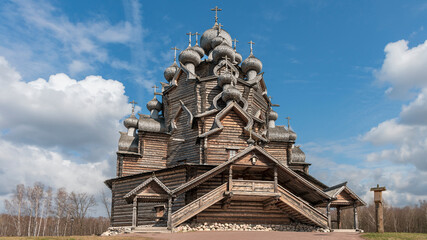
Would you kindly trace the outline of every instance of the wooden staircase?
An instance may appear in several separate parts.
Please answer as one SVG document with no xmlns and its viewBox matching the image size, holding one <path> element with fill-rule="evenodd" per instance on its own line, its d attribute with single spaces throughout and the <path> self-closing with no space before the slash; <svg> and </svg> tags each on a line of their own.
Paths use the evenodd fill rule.
<svg viewBox="0 0 427 240">
<path fill-rule="evenodd" d="M 229 183 L 224 183 L 224 184 L 209 192 L 173 213 L 171 217 L 172 221 L 172 227 L 175 227 L 189 219 L 199 213 L 216 203 L 224 198 L 224 194 L 227 189 L 227 184 Z"/>
<path fill-rule="evenodd" d="M 291 218 L 295 219 L 303 223 L 307 224 L 314 225 L 324 228 L 328 228 L 327 220 L 327 216 L 326 216 L 318 210 L 300 198 L 296 196 L 287 190 L 280 186 L 278 186 L 278 191 L 281 195 L 278 202 L 276 204 L 277 207 L 291 216 Z"/>
</svg>

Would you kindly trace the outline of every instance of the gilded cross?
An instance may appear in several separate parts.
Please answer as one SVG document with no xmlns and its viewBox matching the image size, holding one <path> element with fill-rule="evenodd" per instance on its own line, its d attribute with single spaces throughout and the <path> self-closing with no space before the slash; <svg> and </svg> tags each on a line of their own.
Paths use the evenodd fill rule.
<svg viewBox="0 0 427 240">
<path fill-rule="evenodd" d="M 130 102 L 128 102 L 132 104 L 132 113 L 134 113 L 135 105 L 136 104 L 138 103 L 133 100 Z"/>
<path fill-rule="evenodd" d="M 287 119 L 288 125 L 288 131 L 290 128 L 290 119 L 292 118 L 289 117 L 284 118 Z"/>
<path fill-rule="evenodd" d="M 215 8 L 211 9 L 211 11 L 215 11 L 215 23 L 217 23 L 218 19 L 218 14 L 217 16 L 218 11 L 222 11 L 222 9 L 219 9 L 217 5 Z"/>
<path fill-rule="evenodd" d="M 253 53 L 253 44 L 256 44 L 252 41 L 248 42 L 250 45 L 250 53 Z"/>
<path fill-rule="evenodd" d="M 176 47 L 171 48 L 171 50 L 174 50 L 174 63 L 176 60 L 176 56 L 177 50 L 181 50 L 179 49 L 175 46 Z"/>
<path fill-rule="evenodd" d="M 198 45 L 198 36 L 201 35 L 197 32 L 191 35 L 195 35 L 196 37 L 196 45 Z"/>
<path fill-rule="evenodd" d="M 189 46 L 191 46 L 191 39 L 192 33 L 190 32 L 185 34 L 188 35 L 189 35 Z"/>
<path fill-rule="evenodd" d="M 233 40 L 234 46 L 234 50 L 236 50 L 237 44 L 237 42 L 240 42 L 236 39 Z"/>
</svg>

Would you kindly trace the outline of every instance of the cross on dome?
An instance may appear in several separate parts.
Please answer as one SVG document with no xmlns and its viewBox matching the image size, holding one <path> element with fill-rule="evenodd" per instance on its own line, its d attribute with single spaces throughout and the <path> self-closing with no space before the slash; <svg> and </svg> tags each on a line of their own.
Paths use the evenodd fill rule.
<svg viewBox="0 0 427 240">
<path fill-rule="evenodd" d="M 190 32 L 185 34 L 188 35 L 189 35 L 189 47 L 191 47 L 191 42 L 192 38 L 191 40 L 192 33 Z"/>
<path fill-rule="evenodd" d="M 219 6 L 215 6 L 215 8 L 211 9 L 211 11 L 215 11 L 215 23 L 219 22 L 218 21 L 218 11 L 222 11 L 223 10 L 217 7 Z"/>
<path fill-rule="evenodd" d="M 176 56 L 177 50 L 181 50 L 179 49 L 175 46 L 176 47 L 171 48 L 171 50 L 174 50 L 174 62 L 176 62 Z"/>
<path fill-rule="evenodd" d="M 230 59 L 227 55 L 222 58 L 226 61 L 225 62 L 226 72 L 229 72 L 229 67 L 228 60 L 230 60 Z"/>
<path fill-rule="evenodd" d="M 288 116 L 289 117 L 284 118 L 287 119 L 288 125 L 288 131 L 290 128 L 290 119 L 292 119 Z"/>
<path fill-rule="evenodd" d="M 157 91 L 156 90 L 160 87 L 158 87 L 155 85 L 152 86 L 154 93 L 155 96 L 156 94 Z"/>
<path fill-rule="evenodd" d="M 133 99 L 131 102 L 128 102 L 132 104 L 132 114 L 134 114 L 135 104 L 137 104 L 137 101 L 136 103 Z"/>
<path fill-rule="evenodd" d="M 232 40 L 234 44 L 234 50 L 236 50 L 237 44 L 237 42 L 240 42 L 235 38 L 236 39 Z"/>
<path fill-rule="evenodd" d="M 251 44 L 250 45 L 250 52 L 252 55 L 253 51 L 253 44 L 255 44 L 255 42 L 251 41 L 247 43 Z"/>
<path fill-rule="evenodd" d="M 196 36 L 196 45 L 198 45 L 198 36 L 201 35 L 197 32 L 191 35 Z"/>
</svg>

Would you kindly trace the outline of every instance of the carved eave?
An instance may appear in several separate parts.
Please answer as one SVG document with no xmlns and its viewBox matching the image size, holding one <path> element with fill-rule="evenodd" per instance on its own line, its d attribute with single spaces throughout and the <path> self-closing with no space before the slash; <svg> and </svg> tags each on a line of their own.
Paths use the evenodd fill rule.
<svg viewBox="0 0 427 240">
<path fill-rule="evenodd" d="M 139 198 L 156 199 L 162 199 L 167 198 L 172 195 L 172 191 L 163 184 L 156 176 L 153 176 L 148 179 L 133 189 L 122 198 L 126 199 L 129 203 L 134 198 L 137 194 Z M 143 193 L 141 192 L 149 186 L 150 185 L 157 186 L 160 191 L 161 192 L 156 192 L 155 194 L 149 193 Z"/>
<path fill-rule="evenodd" d="M 189 80 L 189 76 L 192 75 L 193 75 L 199 82 L 201 78 L 195 73 L 191 73 L 185 66 L 185 65 L 180 62 L 181 67 L 180 65 L 180 67 L 186 74 L 187 75 L 186 80 Z"/>
<path fill-rule="evenodd" d="M 223 130 L 224 127 L 221 121 L 227 114 L 229 111 L 233 110 L 248 124 L 244 127 L 244 131 L 249 135 L 252 129 L 253 124 L 253 120 L 247 112 L 243 109 L 236 103 L 235 102 L 231 102 L 215 116 L 214 122 L 212 128 L 207 132 L 199 135 L 198 137 L 200 138 L 204 138 Z M 258 134 L 254 132 L 252 132 L 252 137 L 258 140 L 264 141 L 268 141 L 265 138 Z"/>
<path fill-rule="evenodd" d="M 177 129 L 176 122 L 178 118 L 183 111 L 187 114 L 188 119 L 187 122 L 187 127 L 188 125 L 191 129 L 193 126 L 194 117 L 193 114 L 191 112 L 185 105 L 181 100 L 179 100 L 180 104 L 180 106 L 178 110 L 170 124 L 171 126 L 171 134 Z"/>
</svg>

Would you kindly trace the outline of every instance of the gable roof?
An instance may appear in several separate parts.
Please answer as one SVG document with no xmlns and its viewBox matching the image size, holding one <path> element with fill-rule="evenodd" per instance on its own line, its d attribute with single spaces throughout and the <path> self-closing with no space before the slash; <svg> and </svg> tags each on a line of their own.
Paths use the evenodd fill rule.
<svg viewBox="0 0 427 240">
<path fill-rule="evenodd" d="M 306 186 L 310 188 L 316 192 L 320 196 L 325 199 L 330 199 L 330 196 L 325 193 L 319 188 L 312 184 L 308 181 L 276 159 L 263 149 L 257 146 L 250 146 L 245 149 L 234 156 L 227 161 L 204 173 L 197 177 L 178 187 L 171 192 L 175 195 L 178 195 L 189 190 L 194 187 L 206 181 L 220 172 L 224 170 L 224 168 L 244 156 L 250 152 L 255 150 L 277 165 L 279 169 L 283 171 L 292 176 L 293 179 L 297 179 Z"/>
<path fill-rule="evenodd" d="M 124 196 L 123 198 L 127 199 L 138 193 L 138 192 L 149 184 L 153 182 L 157 184 L 159 186 L 164 190 L 166 194 L 171 195 L 172 193 L 172 191 L 161 182 L 156 176 L 152 176 L 136 187 Z"/>
<path fill-rule="evenodd" d="M 356 194 L 347 186 L 347 182 L 343 182 L 343 183 L 338 184 L 328 188 L 324 189 L 324 192 L 329 195 L 332 199 L 336 199 L 339 194 L 343 192 L 343 191 L 348 193 L 359 205 L 366 205 L 366 203 Z"/>
</svg>

